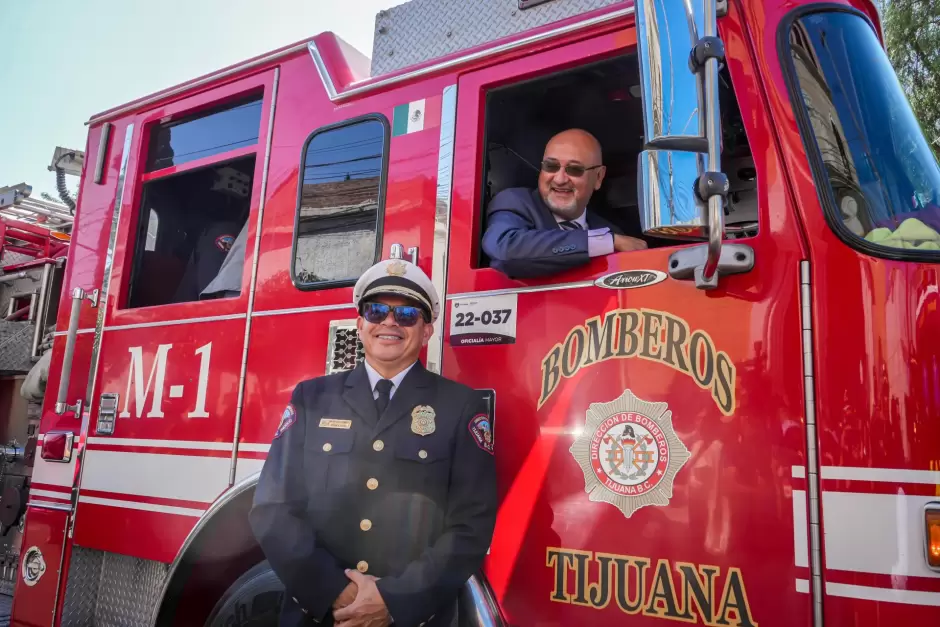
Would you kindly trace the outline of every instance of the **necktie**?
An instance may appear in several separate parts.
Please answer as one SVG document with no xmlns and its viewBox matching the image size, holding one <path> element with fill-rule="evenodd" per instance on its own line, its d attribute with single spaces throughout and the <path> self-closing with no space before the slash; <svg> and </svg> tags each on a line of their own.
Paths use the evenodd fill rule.
<svg viewBox="0 0 940 627">
<path fill-rule="evenodd" d="M 391 390 L 393 385 L 391 381 L 386 379 L 381 379 L 376 384 L 375 389 L 378 393 L 378 397 L 376 399 L 376 407 L 379 417 L 381 417 L 389 404 Z"/>
<path fill-rule="evenodd" d="M 564 230 L 581 230 L 582 228 L 579 223 L 574 221 L 567 220 L 559 223 L 559 226 Z"/>
</svg>

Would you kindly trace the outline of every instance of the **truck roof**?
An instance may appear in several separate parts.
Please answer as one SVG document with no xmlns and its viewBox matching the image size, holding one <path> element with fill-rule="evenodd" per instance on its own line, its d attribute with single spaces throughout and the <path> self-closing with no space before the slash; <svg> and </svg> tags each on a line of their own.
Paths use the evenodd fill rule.
<svg viewBox="0 0 940 627">
<path fill-rule="evenodd" d="M 380 12 L 376 16 L 371 59 L 332 32 L 328 31 L 153 93 L 93 115 L 86 124 L 94 125 L 191 91 L 250 69 L 266 65 L 288 56 L 309 50 L 330 97 L 334 101 L 352 97 L 380 86 L 412 79 L 458 64 L 471 61 L 574 28 L 583 28 L 592 23 L 604 23 L 632 13 L 633 0 L 411 0 L 403 4 Z"/>
</svg>

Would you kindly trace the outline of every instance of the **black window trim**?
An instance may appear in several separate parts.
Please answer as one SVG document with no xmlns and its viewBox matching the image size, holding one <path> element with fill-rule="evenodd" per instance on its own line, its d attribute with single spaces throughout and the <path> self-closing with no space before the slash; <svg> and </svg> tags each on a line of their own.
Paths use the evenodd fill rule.
<svg viewBox="0 0 940 627">
<path fill-rule="evenodd" d="M 940 259 L 940 252 L 887 247 L 870 242 L 850 231 L 839 217 L 830 179 L 821 158 L 818 143 L 811 126 L 806 106 L 801 94 L 789 42 L 791 29 L 797 20 L 815 13 L 846 13 L 857 16 L 865 21 L 879 40 L 878 33 L 869 16 L 857 9 L 841 4 L 821 3 L 800 7 L 788 13 L 780 22 L 777 35 L 777 47 L 782 71 L 788 90 L 791 104 L 811 171 L 824 217 L 830 228 L 841 241 L 851 248 L 870 256 L 898 261 L 937 263 Z"/>
<path fill-rule="evenodd" d="M 299 281 L 295 273 L 295 264 L 298 239 L 300 211 L 304 184 L 304 170 L 307 150 L 311 142 L 317 135 L 367 121 L 379 121 L 383 128 L 383 151 L 380 172 L 375 234 L 375 252 L 372 263 L 377 263 L 382 257 L 386 193 L 390 150 L 391 128 L 387 117 L 380 113 L 369 113 L 320 127 L 311 132 L 304 142 L 301 150 L 298 175 L 297 201 L 295 207 L 289 271 L 291 282 L 296 289 L 306 292 L 348 287 L 354 286 L 359 277 L 343 280 L 323 281 L 312 283 L 306 283 Z"/>
</svg>

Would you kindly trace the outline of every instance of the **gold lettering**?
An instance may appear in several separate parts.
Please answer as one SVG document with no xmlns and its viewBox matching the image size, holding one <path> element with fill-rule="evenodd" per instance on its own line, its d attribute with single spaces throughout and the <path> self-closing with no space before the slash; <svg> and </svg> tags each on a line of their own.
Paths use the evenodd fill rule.
<svg viewBox="0 0 940 627">
<path fill-rule="evenodd" d="M 701 388 L 706 389 L 710 387 L 714 373 L 714 350 L 708 337 L 703 331 L 695 331 L 690 338 L 689 350 L 689 354 L 691 365 L 692 376 Z"/>
<path fill-rule="evenodd" d="M 662 323 L 661 313 L 643 310 L 643 320 L 642 349 L 640 353 L 640 357 L 653 360 L 657 360 L 661 359 L 661 355 L 659 343 L 661 339 Z"/>
<path fill-rule="evenodd" d="M 567 603 L 571 603 L 571 598 L 566 589 L 567 573 L 566 558 L 572 558 L 571 554 L 563 550 L 549 547 L 547 550 L 547 558 L 546 565 L 550 568 L 554 568 L 555 578 L 555 587 L 551 596 L 552 601 Z"/>
<path fill-rule="evenodd" d="M 640 323 L 639 314 L 633 310 L 621 310 L 617 312 L 620 319 L 619 337 L 617 357 L 631 357 L 637 352 L 640 342 L 638 331 Z M 627 348 L 628 340 L 629 338 L 629 348 Z"/>
<path fill-rule="evenodd" d="M 555 344 L 541 362 L 541 390 L 538 406 L 539 410 L 557 390 L 562 379 L 574 377 L 582 368 L 616 358 L 640 358 L 661 363 L 692 377 L 700 388 L 710 390 L 713 399 L 724 416 L 731 416 L 736 410 L 736 369 L 729 356 L 716 348 L 708 333 L 702 330 L 692 332 L 684 320 L 668 313 L 654 310 L 614 309 L 601 316 L 588 319 L 583 326 L 576 326 L 570 329 L 563 343 Z"/>
<path fill-rule="evenodd" d="M 591 607 L 587 596 L 588 588 L 588 579 L 589 561 L 593 556 L 593 552 L 577 551 L 571 551 L 573 559 L 575 563 L 575 596 L 571 601 L 572 604 Z"/>
<path fill-rule="evenodd" d="M 666 321 L 666 342 L 665 353 L 662 360 L 669 365 L 686 374 L 691 374 L 683 351 L 683 346 L 687 340 L 688 336 L 688 328 L 684 321 L 665 313 L 664 317 Z"/>
<path fill-rule="evenodd" d="M 614 327 L 616 326 L 617 312 L 612 310 L 603 318 L 603 325 L 599 331 L 600 317 L 590 318 L 585 324 L 588 334 L 587 351 L 582 366 L 587 366 L 611 358 L 613 354 Z"/>
<path fill-rule="evenodd" d="M 681 614 L 682 618 L 697 622 L 696 613 L 701 616 L 705 625 L 713 625 L 714 595 L 714 579 L 721 569 L 713 566 L 699 566 L 698 570 L 693 564 L 679 562 L 676 566 L 681 578 L 680 593 L 680 602 L 684 610 Z M 693 605 L 696 612 L 693 614 Z M 701 572 L 702 578 L 698 577 Z"/>
<path fill-rule="evenodd" d="M 591 586 L 589 598 L 592 607 L 599 610 L 606 608 L 610 601 L 611 597 L 612 577 L 612 569 L 614 562 L 614 556 L 605 554 L 597 553 L 596 560 L 598 564 L 599 578 L 597 583 Z"/>
<path fill-rule="evenodd" d="M 661 559 L 657 565 L 647 604 L 643 610 L 643 615 L 666 618 L 679 618 L 678 605 L 669 562 Z"/>
<path fill-rule="evenodd" d="M 616 598 L 619 608 L 624 612 L 631 615 L 637 614 L 644 605 L 646 570 L 650 563 L 649 560 L 627 556 L 611 556 L 616 564 Z M 631 570 L 636 572 L 635 596 L 631 598 L 630 589 L 630 578 L 629 574 Z"/>
<path fill-rule="evenodd" d="M 566 378 L 572 377 L 579 371 L 585 348 L 585 342 L 586 334 L 582 327 L 578 326 L 573 328 L 567 336 L 562 355 L 561 365 L 562 375 Z M 577 348 L 572 349 L 572 345 Z M 572 354 L 573 350 L 577 351 Z"/>
<path fill-rule="evenodd" d="M 716 367 L 717 374 L 713 391 L 713 397 L 721 411 L 725 416 L 729 416 L 734 413 L 736 404 L 734 392 L 735 373 L 735 368 L 730 359 L 724 352 L 718 352 L 716 363 Z"/>
<path fill-rule="evenodd" d="M 741 627 L 758 627 L 758 623 L 753 620 L 742 576 L 738 568 L 730 568 L 726 580 L 721 602 L 719 606 L 715 623 L 720 626 Z"/>
<path fill-rule="evenodd" d="M 556 344 L 542 362 L 542 392 L 538 404 L 539 409 L 552 394 L 560 382 L 559 363 L 562 350 L 561 345 Z"/>
</svg>

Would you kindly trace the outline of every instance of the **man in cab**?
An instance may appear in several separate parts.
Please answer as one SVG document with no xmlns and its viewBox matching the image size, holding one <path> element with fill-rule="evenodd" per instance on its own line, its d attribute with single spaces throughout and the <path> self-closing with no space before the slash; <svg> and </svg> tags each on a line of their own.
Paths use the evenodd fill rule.
<svg viewBox="0 0 940 627">
<path fill-rule="evenodd" d="M 487 226 L 481 243 L 491 266 L 512 278 L 526 278 L 550 275 L 587 264 L 594 257 L 647 248 L 645 241 L 624 235 L 616 226 L 590 210 L 588 205 L 594 192 L 600 189 L 606 172 L 600 144 L 593 135 L 581 129 L 570 129 L 553 136 L 545 147 L 536 189 L 517 187 L 503 190 L 492 199 L 487 210 Z"/>
<path fill-rule="evenodd" d="M 249 520 L 267 560 L 286 589 L 281 625 L 335 625 L 341 627 L 428 627 L 452 625 L 459 590 L 480 567 L 491 542 L 497 507 L 493 442 L 489 416 L 472 389 L 427 371 L 417 358 L 430 339 L 440 308 L 439 296 L 424 271 L 407 261 L 393 259 L 378 263 L 365 272 L 354 287 L 353 302 L 359 313 L 357 325 L 366 358 L 352 370 L 306 380 L 297 385 L 279 424 L 261 474 Z"/>
</svg>

